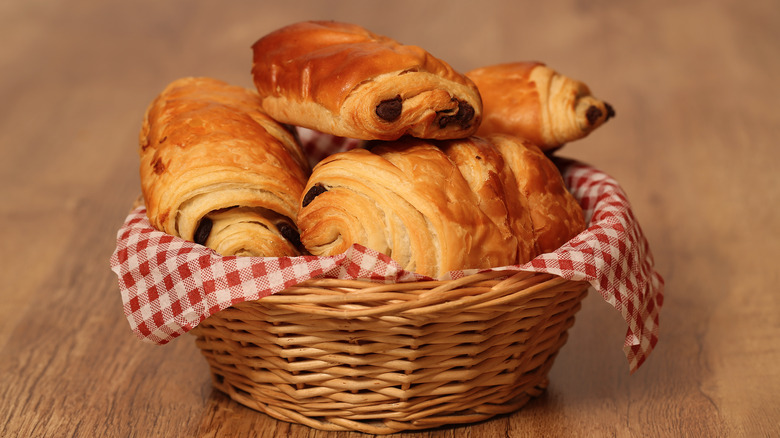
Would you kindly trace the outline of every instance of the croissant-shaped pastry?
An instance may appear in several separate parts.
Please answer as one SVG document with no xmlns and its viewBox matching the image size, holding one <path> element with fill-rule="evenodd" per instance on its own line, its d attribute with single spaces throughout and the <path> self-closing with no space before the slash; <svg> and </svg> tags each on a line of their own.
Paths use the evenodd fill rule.
<svg viewBox="0 0 780 438">
<path fill-rule="evenodd" d="M 465 73 L 478 87 L 483 103 L 483 119 L 477 135 L 508 134 L 528 139 L 545 151 L 555 149 L 567 143 L 584 137 L 615 115 L 614 109 L 607 103 L 592 96 L 588 86 L 582 82 L 567 77 L 539 62 L 517 62 L 483 67 Z"/>
<path fill-rule="evenodd" d="M 295 224 L 298 202 L 311 169 L 293 132 L 261 112 L 259 98 L 255 92 L 210 78 L 182 78 L 171 83 L 155 98 L 146 111 L 140 135 L 140 173 L 143 198 L 151 224 L 160 231 L 208 246 L 223 255 L 286 256 L 298 255 L 298 233 Z"/>
<path fill-rule="evenodd" d="M 576 214 L 567 210 L 578 206 L 566 189 L 559 173 L 539 149 L 508 137 L 498 139 L 502 147 L 479 136 L 446 141 L 430 141 L 406 138 L 395 142 L 379 143 L 369 149 L 357 149 L 332 155 L 315 166 L 301 203 L 298 218 L 302 244 L 314 255 L 335 255 L 356 243 L 388 255 L 406 269 L 432 277 L 439 277 L 452 270 L 496 267 L 526 262 L 550 246 L 554 232 L 559 232 L 558 240 L 566 241 L 581 231 L 580 223 L 570 230 L 562 230 Z M 546 160 L 541 171 L 526 169 L 531 165 L 538 165 L 537 154 Z M 509 160 L 503 159 L 502 148 L 511 145 L 514 149 Z M 551 224 L 560 210 L 564 211 L 564 225 Z M 526 148 L 536 148 L 528 153 L 521 152 Z M 531 179 L 519 182 L 517 176 Z M 537 233 L 544 234 L 537 243 Z"/>
<path fill-rule="evenodd" d="M 252 78 L 261 96 L 264 110 L 278 121 L 338 136 L 367 140 L 394 140 L 406 134 L 416 137 L 442 139 L 465 137 L 475 133 L 481 118 L 482 105 L 477 89 L 469 79 L 419 47 L 401 44 L 391 38 L 375 34 L 357 25 L 327 21 L 311 21 L 296 23 L 279 29 L 259 39 L 253 46 Z"/>
</svg>

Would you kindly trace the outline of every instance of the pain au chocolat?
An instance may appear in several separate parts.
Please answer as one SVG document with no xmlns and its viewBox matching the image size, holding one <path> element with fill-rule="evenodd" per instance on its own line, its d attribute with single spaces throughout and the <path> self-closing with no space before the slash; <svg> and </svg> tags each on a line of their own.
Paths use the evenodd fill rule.
<svg viewBox="0 0 780 438">
<path fill-rule="evenodd" d="M 536 144 L 544 151 L 558 148 L 566 143 L 585 137 L 616 114 L 614 109 L 607 103 L 593 96 L 587 84 L 563 75 L 540 62 L 515 62 L 482 67 L 465 73 L 477 85 L 483 101 L 483 119 L 477 135 L 508 134 L 525 138 Z"/>
<path fill-rule="evenodd" d="M 481 120 L 482 105 L 479 93 L 471 80 L 420 47 L 402 44 L 388 37 L 373 33 L 358 25 L 329 21 L 306 21 L 283 27 L 261 38 L 252 46 L 253 54 L 252 76 L 266 112 L 278 121 L 338 136 L 367 140 L 395 140 L 405 134 L 420 138 L 443 139 L 467 137 L 475 132 Z"/>
<path fill-rule="evenodd" d="M 489 139 L 473 136 L 468 138 L 441 141 L 406 138 L 392 142 L 375 142 L 366 149 L 357 149 L 332 155 L 315 166 L 301 202 L 298 219 L 302 243 L 311 254 L 323 256 L 339 254 L 354 244 L 360 244 L 390 256 L 405 269 L 437 278 L 453 270 L 496 267 L 524 263 L 543 252 L 552 251 L 584 229 L 582 210 L 567 190 L 554 164 L 535 146 L 516 138 L 505 136 Z"/>
<path fill-rule="evenodd" d="M 140 135 L 140 173 L 143 197 L 149 220 L 156 229 L 206 246 L 223 255 L 272 256 L 293 256 L 300 254 L 297 228 L 295 224 L 298 202 L 311 170 L 294 133 L 262 112 L 257 94 L 253 91 L 209 78 L 182 78 L 172 82 L 153 100 L 146 111 Z"/>
</svg>

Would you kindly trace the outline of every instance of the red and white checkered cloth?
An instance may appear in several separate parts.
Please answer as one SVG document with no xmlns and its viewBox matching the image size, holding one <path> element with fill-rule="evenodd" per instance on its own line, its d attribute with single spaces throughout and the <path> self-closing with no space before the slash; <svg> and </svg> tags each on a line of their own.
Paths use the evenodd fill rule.
<svg viewBox="0 0 780 438">
<path fill-rule="evenodd" d="M 153 343 L 164 344 L 192 329 L 208 316 L 239 302 L 258 299 L 303 281 L 314 278 L 367 279 L 384 282 L 400 282 L 424 280 L 429 278 L 404 270 L 387 256 L 356 244 L 343 254 L 330 257 L 307 256 L 272 258 L 220 256 L 210 249 L 155 230 L 148 221 L 144 208 L 140 207 L 131 212 L 117 234 L 117 247 L 110 260 L 111 269 L 117 274 L 126 317 L 137 336 Z M 658 341 L 659 312 L 663 302 L 663 279 L 654 269 L 651 251 L 624 192 L 615 180 L 597 169 L 579 162 L 563 160 L 559 163 L 566 182 L 584 209 L 590 227 L 553 253 L 543 254 L 526 264 L 499 269 L 552 273 L 570 280 L 589 282 L 609 304 L 621 313 L 628 326 L 623 348 L 632 374 L 644 362 Z M 314 161 L 328 154 L 328 142 L 332 140 L 337 149 L 344 150 L 358 146 L 358 141 L 315 135 L 303 130 L 301 140 Z M 449 278 L 458 278 L 472 271 L 450 272 Z"/>
</svg>

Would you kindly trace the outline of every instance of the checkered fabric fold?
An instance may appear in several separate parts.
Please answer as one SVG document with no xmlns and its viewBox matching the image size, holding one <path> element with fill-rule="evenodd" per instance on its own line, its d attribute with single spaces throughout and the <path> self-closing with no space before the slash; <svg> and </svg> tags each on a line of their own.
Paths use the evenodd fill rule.
<svg viewBox="0 0 780 438">
<path fill-rule="evenodd" d="M 205 247 L 152 229 L 142 206 L 130 213 L 118 232 L 116 249 L 110 259 L 110 266 L 117 276 L 125 313 L 132 330 L 139 338 L 158 344 L 164 344 L 192 329 L 208 316 L 239 302 L 259 299 L 311 278 L 365 279 L 382 282 L 403 282 L 430 279 L 404 270 L 390 258 L 371 249 L 356 244 L 343 254 L 329 257 L 306 256 L 273 258 L 222 256 Z M 553 253 L 544 254 L 523 265 L 502 267 L 496 269 L 550 273 L 569 280 L 586 281 L 612 306 L 621 313 L 628 327 L 623 346 L 632 373 L 640 367 L 658 342 L 659 313 L 663 302 L 663 279 L 655 270 L 651 251 L 623 190 L 613 178 L 585 163 L 560 159 L 558 163 L 568 186 L 585 211 L 589 227 Z M 323 142 L 322 137 L 302 137 L 305 146 L 312 147 L 312 141 Z M 445 278 L 459 278 L 476 271 L 455 271 Z M 340 141 L 339 148 L 350 148 L 357 144 Z"/>
</svg>

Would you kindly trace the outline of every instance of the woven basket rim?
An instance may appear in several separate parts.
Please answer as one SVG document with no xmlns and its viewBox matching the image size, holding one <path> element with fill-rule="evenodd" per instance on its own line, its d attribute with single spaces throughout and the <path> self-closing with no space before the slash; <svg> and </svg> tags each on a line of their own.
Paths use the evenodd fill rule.
<svg viewBox="0 0 780 438">
<path fill-rule="evenodd" d="M 335 279 L 329 278 L 311 279 L 255 301 L 237 303 L 232 307 L 245 308 L 259 303 L 309 315 L 327 316 L 342 319 L 384 315 L 408 315 L 443 312 L 457 309 L 476 308 L 498 300 L 509 301 L 524 295 L 530 297 L 538 291 L 551 288 L 569 287 L 587 282 L 568 280 L 552 274 L 523 271 L 493 271 L 481 272 L 450 280 L 428 280 L 408 282 L 386 283 L 360 279 Z M 507 295 L 507 290 L 518 290 Z"/>
</svg>

